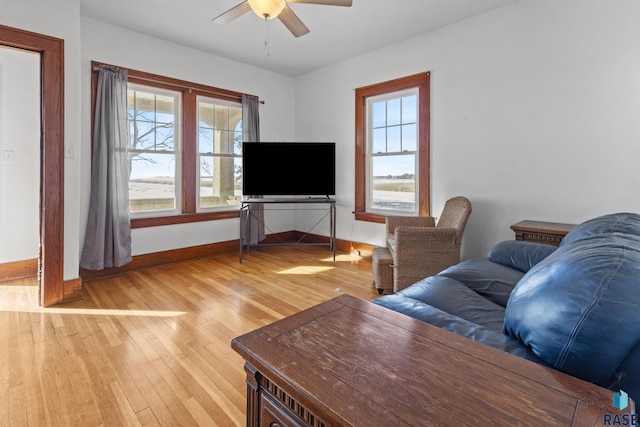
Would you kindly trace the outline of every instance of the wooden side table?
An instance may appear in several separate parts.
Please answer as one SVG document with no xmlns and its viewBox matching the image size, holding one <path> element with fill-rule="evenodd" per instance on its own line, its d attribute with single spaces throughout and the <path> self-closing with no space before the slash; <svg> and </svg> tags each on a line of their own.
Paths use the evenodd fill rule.
<svg viewBox="0 0 640 427">
<path fill-rule="evenodd" d="M 534 242 L 558 246 L 566 234 L 574 228 L 576 224 L 557 223 L 540 221 L 524 220 L 510 226 L 510 227 L 515 233 L 515 240 Z"/>
</svg>

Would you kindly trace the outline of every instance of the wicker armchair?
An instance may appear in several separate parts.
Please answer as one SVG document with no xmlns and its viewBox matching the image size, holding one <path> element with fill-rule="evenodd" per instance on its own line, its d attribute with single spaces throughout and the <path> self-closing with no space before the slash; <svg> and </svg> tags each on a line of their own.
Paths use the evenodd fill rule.
<svg viewBox="0 0 640 427">
<path fill-rule="evenodd" d="M 388 216 L 386 219 L 387 247 L 393 259 L 393 291 L 396 292 L 426 277 L 432 276 L 460 261 L 460 251 L 463 233 L 469 216 L 471 212 L 471 204 L 467 198 L 458 196 L 448 200 L 437 223 L 433 217 L 420 217 Z"/>
</svg>

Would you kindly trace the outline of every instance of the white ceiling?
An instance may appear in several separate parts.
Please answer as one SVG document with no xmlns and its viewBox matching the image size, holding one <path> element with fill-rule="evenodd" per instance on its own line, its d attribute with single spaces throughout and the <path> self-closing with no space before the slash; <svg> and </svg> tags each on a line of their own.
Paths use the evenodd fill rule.
<svg viewBox="0 0 640 427">
<path fill-rule="evenodd" d="M 269 50 L 265 46 L 267 27 L 263 19 L 250 12 L 227 24 L 212 23 L 212 19 L 243 0 L 80 0 L 82 15 L 110 23 L 293 77 L 369 51 L 374 50 L 517 1 L 517 0 L 355 0 L 350 8 L 309 4 L 289 4 L 292 9 L 310 30 L 309 34 L 296 39 L 277 19 L 268 21 Z"/>
</svg>

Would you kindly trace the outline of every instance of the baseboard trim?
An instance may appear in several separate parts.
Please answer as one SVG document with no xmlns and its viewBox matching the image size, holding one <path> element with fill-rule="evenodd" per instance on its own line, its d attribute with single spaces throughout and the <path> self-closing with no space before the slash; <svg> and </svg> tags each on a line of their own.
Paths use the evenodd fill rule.
<svg viewBox="0 0 640 427">
<path fill-rule="evenodd" d="M 80 269 L 81 282 L 107 277 L 158 266 L 223 254 L 235 251 L 239 253 L 239 240 L 228 241 L 190 247 L 134 256 L 131 262 L 121 267 L 95 271 Z M 329 242 L 329 237 L 293 231 L 269 234 L 262 243 L 271 244 L 283 242 L 293 242 L 300 241 L 306 243 L 314 243 L 325 244 Z M 336 250 L 343 252 L 350 253 L 354 251 L 364 258 L 371 257 L 373 246 L 371 245 L 336 239 Z"/>
<path fill-rule="evenodd" d="M 38 258 L 30 259 L 5 263 L 0 263 L 0 282 L 22 278 L 28 277 L 37 276 L 38 272 Z"/>
<path fill-rule="evenodd" d="M 234 250 L 239 250 L 239 242 L 236 240 L 209 244 L 177 249 L 134 256 L 131 262 L 121 267 L 104 269 L 99 271 L 80 269 L 80 277 L 85 281 L 122 274 L 147 268 L 170 264 L 178 262 L 201 258 L 224 253 Z"/>
</svg>

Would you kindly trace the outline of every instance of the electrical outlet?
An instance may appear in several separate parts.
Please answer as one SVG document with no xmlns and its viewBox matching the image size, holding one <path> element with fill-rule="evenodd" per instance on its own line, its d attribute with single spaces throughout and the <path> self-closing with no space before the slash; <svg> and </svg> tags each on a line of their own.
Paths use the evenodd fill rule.
<svg viewBox="0 0 640 427">
<path fill-rule="evenodd" d="M 14 162 L 15 160 L 15 151 L 13 150 L 3 150 L 3 157 L 2 157 L 4 162 Z"/>
</svg>

